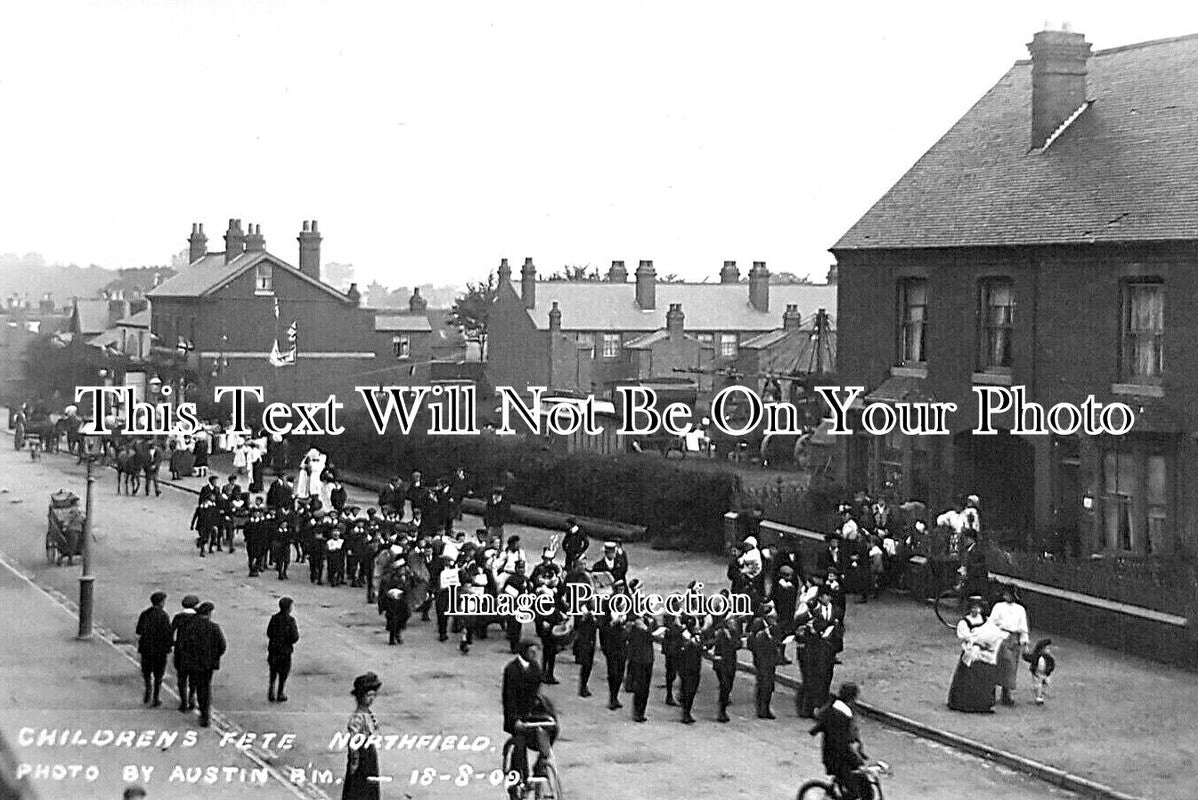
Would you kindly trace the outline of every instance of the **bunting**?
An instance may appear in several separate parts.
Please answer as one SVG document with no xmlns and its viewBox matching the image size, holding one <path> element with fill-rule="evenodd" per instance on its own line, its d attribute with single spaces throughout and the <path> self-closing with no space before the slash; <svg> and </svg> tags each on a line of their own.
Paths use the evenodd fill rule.
<svg viewBox="0 0 1198 800">
<path fill-rule="evenodd" d="M 295 366 L 297 357 L 298 325 L 297 321 L 293 321 L 287 330 L 287 334 L 289 349 L 285 352 L 280 350 L 278 340 L 274 341 L 271 352 L 268 359 L 272 366 L 276 367 Z"/>
</svg>

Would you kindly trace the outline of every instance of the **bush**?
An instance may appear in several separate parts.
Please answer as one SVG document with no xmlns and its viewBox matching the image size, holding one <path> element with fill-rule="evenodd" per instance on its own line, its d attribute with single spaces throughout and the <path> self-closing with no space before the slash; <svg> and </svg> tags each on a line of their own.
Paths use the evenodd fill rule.
<svg viewBox="0 0 1198 800">
<path fill-rule="evenodd" d="M 667 544 L 681 549 L 719 551 L 722 547 L 722 516 L 737 505 L 741 480 L 731 472 L 691 471 L 670 462 L 634 455 L 607 456 L 582 452 L 567 454 L 555 453 L 547 443 L 530 437 L 483 435 L 465 437 L 394 434 L 378 435 L 364 414 L 346 417 L 344 434 L 337 437 L 301 437 L 295 443 L 301 453 L 314 446 L 323 451 L 342 469 L 384 479 L 396 475 L 406 478 L 417 469 L 432 478 L 449 474 L 459 465 L 467 471 L 474 493 L 482 497 L 495 485 L 504 485 L 512 503 L 643 526 L 656 545 Z M 426 429 L 418 421 L 413 430 Z"/>
</svg>

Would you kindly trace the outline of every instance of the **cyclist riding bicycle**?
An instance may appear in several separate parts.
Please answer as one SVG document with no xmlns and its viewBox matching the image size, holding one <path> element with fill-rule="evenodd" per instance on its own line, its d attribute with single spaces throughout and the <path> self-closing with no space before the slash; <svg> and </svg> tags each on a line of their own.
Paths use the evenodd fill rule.
<svg viewBox="0 0 1198 800">
<path fill-rule="evenodd" d="M 519 654 L 504 668 L 502 688 L 502 700 L 504 716 L 504 730 L 510 735 L 511 755 L 510 769 L 520 772 L 522 783 L 529 777 L 528 762 L 528 750 L 533 750 L 543 755 L 536 732 L 527 728 L 525 723 L 551 720 L 555 723 L 547 729 L 547 745 L 552 746 L 558 735 L 557 717 L 552 704 L 540 692 L 541 681 L 540 648 L 537 643 L 527 642 L 520 645 Z M 512 797 L 518 796 L 518 787 L 512 787 Z"/>
<path fill-rule="evenodd" d="M 823 733 L 822 760 L 827 773 L 835 778 L 843 790 L 842 797 L 846 800 L 873 800 L 874 793 L 868 775 L 862 770 L 868 760 L 863 750 L 855 717 L 855 705 L 859 692 L 856 683 L 846 682 L 841 686 L 836 700 L 821 709 L 817 723 L 809 732 L 812 736 Z"/>
</svg>

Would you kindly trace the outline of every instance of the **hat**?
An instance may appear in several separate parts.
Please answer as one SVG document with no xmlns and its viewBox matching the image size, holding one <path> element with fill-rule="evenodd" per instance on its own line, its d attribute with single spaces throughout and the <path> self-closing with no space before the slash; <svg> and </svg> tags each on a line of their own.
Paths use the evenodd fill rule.
<svg viewBox="0 0 1198 800">
<path fill-rule="evenodd" d="M 968 604 L 971 608 L 975 606 L 982 607 L 984 604 L 984 599 L 979 595 L 972 595 L 967 598 Z"/>
<path fill-rule="evenodd" d="M 197 614 L 203 615 L 206 614 L 210 614 L 215 608 L 214 604 L 210 602 L 206 601 L 198 606 L 196 610 Z"/>
<path fill-rule="evenodd" d="M 792 568 L 788 566 L 782 566 L 779 570 L 779 575 L 789 576 L 793 576 L 794 572 Z"/>
<path fill-rule="evenodd" d="M 547 547 L 542 550 L 542 557 L 551 559 L 555 558 L 556 552 L 552 549 Z"/>
<path fill-rule="evenodd" d="M 508 537 L 507 542 L 507 546 L 510 547 L 520 542 L 520 537 L 514 535 Z"/>
<path fill-rule="evenodd" d="M 604 544 L 604 549 L 617 549 L 617 543 L 613 541 L 606 541 Z"/>
<path fill-rule="evenodd" d="M 488 582 L 486 576 L 482 574 L 478 574 L 472 579 L 472 583 L 477 586 L 486 586 Z"/>
<path fill-rule="evenodd" d="M 371 671 L 355 678 L 351 694 L 359 697 L 370 691 L 376 691 L 381 688 L 382 684 L 377 675 Z"/>
<path fill-rule="evenodd" d="M 392 588 L 385 594 L 392 599 L 398 599 L 402 593 L 399 588 Z"/>
<path fill-rule="evenodd" d="M 743 543 L 748 546 L 752 548 L 756 548 L 757 544 L 756 537 L 750 536 L 746 537 Z"/>
<path fill-rule="evenodd" d="M 181 604 L 183 608 L 195 608 L 200 604 L 200 599 L 194 595 L 187 595 L 182 599 Z"/>
<path fill-rule="evenodd" d="M 966 499 L 967 503 L 971 504 L 975 506 L 980 503 L 980 498 L 974 494 L 970 494 Z"/>
<path fill-rule="evenodd" d="M 167 594 L 161 591 L 157 591 L 152 594 L 150 598 L 150 602 L 155 605 L 166 600 L 167 598 Z"/>
<path fill-rule="evenodd" d="M 289 597 L 283 597 L 278 601 L 279 607 L 282 610 L 290 609 L 293 604 L 293 599 Z"/>
</svg>

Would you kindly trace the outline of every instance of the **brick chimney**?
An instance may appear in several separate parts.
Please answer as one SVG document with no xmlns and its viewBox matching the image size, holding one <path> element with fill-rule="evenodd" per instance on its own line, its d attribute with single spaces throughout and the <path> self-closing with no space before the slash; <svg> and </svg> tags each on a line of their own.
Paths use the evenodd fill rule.
<svg viewBox="0 0 1198 800">
<path fill-rule="evenodd" d="M 114 327 L 118 321 L 129 316 L 130 311 L 129 306 L 129 302 L 123 298 L 120 294 L 108 301 L 108 323 L 107 327 Z"/>
<path fill-rule="evenodd" d="M 764 262 L 754 262 L 749 274 L 749 291 L 750 303 L 758 312 L 769 312 L 769 273 Z"/>
<path fill-rule="evenodd" d="M 52 296 L 48 291 L 39 302 L 39 313 L 45 315 L 51 314 L 54 312 L 55 306 Z"/>
<path fill-rule="evenodd" d="M 797 304 L 788 304 L 782 318 L 782 329 L 786 331 L 798 330 L 801 326 L 802 319 Z"/>
<path fill-rule="evenodd" d="M 1034 34 L 1032 42 L 1027 45 L 1032 57 L 1032 106 L 1031 149 L 1042 148 L 1055 131 L 1087 101 L 1086 73 L 1091 47 L 1082 34 L 1066 30 L 1058 31 L 1044 31 Z"/>
<path fill-rule="evenodd" d="M 511 278 L 511 268 L 507 258 L 502 258 L 499 266 L 497 270 L 498 283 L 510 282 Z"/>
<path fill-rule="evenodd" d="M 740 274 L 735 261 L 725 261 L 720 272 L 720 280 L 721 284 L 734 284 L 740 282 Z"/>
<path fill-rule="evenodd" d="M 643 310 L 654 310 L 655 304 L 656 274 L 651 260 L 641 260 L 635 274 L 636 285 L 635 294 L 637 306 Z"/>
<path fill-rule="evenodd" d="M 418 287 L 413 290 L 413 293 L 409 299 L 409 311 L 412 313 L 421 313 L 425 312 L 428 306 L 427 302 L 420 294 Z"/>
<path fill-rule="evenodd" d="M 202 223 L 193 223 L 191 234 L 189 238 L 189 264 L 192 264 L 207 255 L 207 238 L 204 232 Z"/>
<path fill-rule="evenodd" d="M 299 245 L 299 260 L 298 267 L 301 272 L 315 279 L 320 281 L 320 247 L 322 238 L 318 230 L 317 220 L 303 221 L 303 227 L 297 238 Z"/>
<path fill-rule="evenodd" d="M 557 301 L 553 301 L 548 317 L 549 321 L 549 330 L 552 332 L 561 332 L 561 327 L 562 314 Z"/>
<path fill-rule="evenodd" d="M 619 261 L 613 261 L 607 275 L 608 282 L 626 282 L 628 274 L 623 260 Z"/>
<path fill-rule="evenodd" d="M 361 300 L 361 294 L 358 289 L 358 285 L 356 282 L 352 282 L 346 292 L 347 299 L 355 306 L 360 306 Z"/>
<path fill-rule="evenodd" d="M 246 252 L 265 252 L 265 241 L 260 229 L 260 225 L 250 224 L 245 239 L 245 248 Z"/>
<path fill-rule="evenodd" d="M 536 283 L 536 270 L 532 258 L 526 258 L 521 270 L 521 294 L 525 307 L 530 309 L 535 307 Z"/>
<path fill-rule="evenodd" d="M 245 236 L 241 228 L 241 221 L 238 219 L 230 219 L 228 229 L 224 237 L 226 247 L 225 248 L 224 260 L 227 264 L 241 255 L 245 249 Z"/>
<path fill-rule="evenodd" d="M 684 336 L 684 324 L 685 316 L 683 312 L 681 303 L 672 303 L 669 307 L 666 317 L 666 327 L 668 335 L 671 341 L 678 341 Z"/>
</svg>

